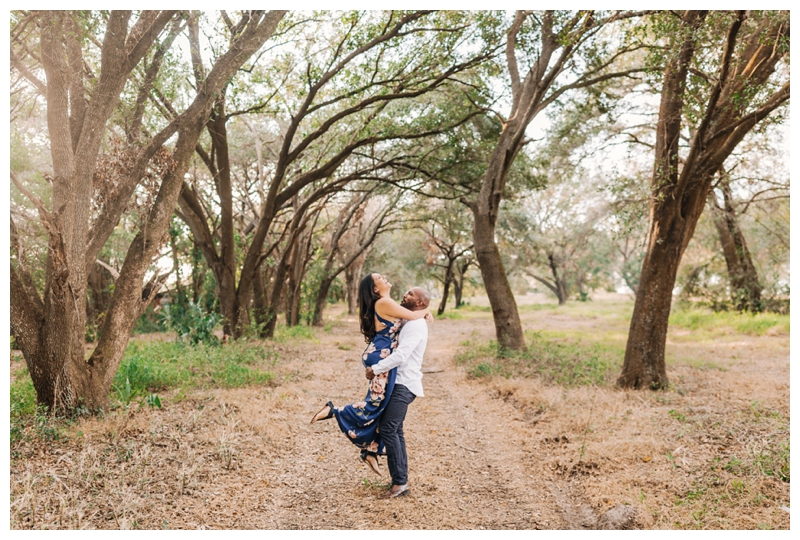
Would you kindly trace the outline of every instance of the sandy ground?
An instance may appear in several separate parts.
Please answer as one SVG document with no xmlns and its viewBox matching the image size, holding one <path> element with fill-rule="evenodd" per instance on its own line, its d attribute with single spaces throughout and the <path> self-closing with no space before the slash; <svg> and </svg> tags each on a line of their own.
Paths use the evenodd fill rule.
<svg viewBox="0 0 800 540">
<path fill-rule="evenodd" d="M 410 467 L 410 495 L 389 501 L 375 499 L 388 485 L 388 469 L 382 478 L 371 473 L 333 420 L 309 425 L 310 417 L 329 399 L 339 406 L 361 399 L 367 390 L 359 357 L 364 346 L 354 319 L 333 311 L 331 332 L 317 331 L 317 340 L 281 345 L 280 381 L 276 386 L 194 392 L 185 396 L 163 395 L 164 409 L 134 411 L 83 420 L 70 428 L 70 436 L 55 443 L 22 449 L 28 456 L 11 461 L 11 528 L 268 529 L 486 529 L 709 528 L 722 529 L 789 528 L 789 484 L 768 476 L 724 471 L 722 464 L 789 436 L 789 336 L 729 336 L 710 344 L 685 343 L 671 333 L 671 353 L 712 359 L 721 369 L 703 369 L 679 363 L 669 369 L 673 387 L 669 392 L 628 392 L 608 387 L 550 388 L 535 380 L 470 380 L 453 359 L 464 340 L 491 340 L 494 331 L 489 313 L 474 313 L 462 320 L 437 320 L 431 327 L 424 368 L 425 396 L 411 404 L 405 425 Z M 552 317 L 536 312 L 522 314 L 526 329 L 556 328 L 580 324 L 604 330 L 607 320 Z M 785 432 L 774 426 L 777 417 L 785 419 Z"/>
</svg>

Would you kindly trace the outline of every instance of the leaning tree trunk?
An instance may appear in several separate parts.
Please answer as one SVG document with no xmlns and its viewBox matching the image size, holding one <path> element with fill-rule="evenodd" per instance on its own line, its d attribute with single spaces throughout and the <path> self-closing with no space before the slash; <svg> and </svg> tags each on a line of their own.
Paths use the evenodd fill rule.
<svg viewBox="0 0 800 540">
<path fill-rule="evenodd" d="M 267 310 L 266 321 L 262 331 L 261 337 L 268 338 L 274 337 L 274 333 L 277 325 L 277 316 L 282 298 L 285 298 L 286 279 L 288 267 L 287 257 L 283 257 L 279 262 L 274 275 L 272 288 L 270 292 L 269 302 L 269 306 Z"/>
<path fill-rule="evenodd" d="M 553 11 L 545 11 L 542 15 L 542 33 L 538 59 L 529 63 L 530 69 L 524 77 L 520 77 L 515 51 L 518 34 L 530 12 L 518 10 L 506 38 L 507 67 L 511 80 L 512 106 L 509 118 L 505 121 L 497 144 L 490 157 L 477 199 L 473 201 L 461 200 L 474 212 L 473 233 L 475 253 L 492 309 L 498 343 L 503 349 L 522 350 L 525 346 L 523 333 L 515 299 L 494 238 L 496 224 L 510 167 L 524 144 L 526 129 L 544 105 L 545 94 L 563 69 L 577 41 L 559 39 L 557 32 L 553 32 L 555 15 Z M 589 29 L 593 24 L 593 15 L 588 11 L 573 19 L 576 23 L 581 20 L 579 33 Z M 554 52 L 563 47 L 562 52 L 554 64 L 550 66 Z"/>
<path fill-rule="evenodd" d="M 336 277 L 335 275 L 323 279 L 320 284 L 316 295 L 312 323 L 315 326 L 322 326 L 324 309 L 331 286 Z"/>
<path fill-rule="evenodd" d="M 256 325 L 262 326 L 266 323 L 268 310 L 267 295 L 267 289 L 265 285 L 265 279 L 264 272 L 258 270 L 253 280 L 253 312 Z"/>
<path fill-rule="evenodd" d="M 488 216 L 474 209 L 474 221 L 473 236 L 476 255 L 492 310 L 498 344 L 503 349 L 521 350 L 524 346 L 524 338 L 516 302 L 494 237 L 495 228 Z"/>
<path fill-rule="evenodd" d="M 683 238 L 682 231 L 677 230 L 667 236 L 668 240 L 661 243 L 653 243 L 644 260 L 628 336 L 628 342 L 623 369 L 619 378 L 620 384 L 637 388 L 649 388 L 654 389 L 665 388 L 668 384 L 665 362 L 666 337 L 672 298 L 672 293 L 682 252 Z"/>
<path fill-rule="evenodd" d="M 728 184 L 722 184 L 720 188 L 724 198 L 724 206 L 720 207 L 713 192 L 709 192 L 709 200 L 712 204 L 714 221 L 719 235 L 727 267 L 731 291 L 731 298 L 736 307 L 740 311 L 760 312 L 763 308 L 761 296 L 762 291 L 757 272 L 739 224 L 737 215 L 733 206 L 732 193 Z"/>
</svg>

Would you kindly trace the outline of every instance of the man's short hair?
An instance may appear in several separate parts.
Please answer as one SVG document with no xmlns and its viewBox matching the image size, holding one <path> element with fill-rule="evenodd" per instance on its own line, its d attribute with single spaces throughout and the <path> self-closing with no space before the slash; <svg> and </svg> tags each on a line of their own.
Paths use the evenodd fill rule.
<svg viewBox="0 0 800 540">
<path fill-rule="evenodd" d="M 413 287 L 422 302 L 423 307 L 429 307 L 431 297 L 429 292 L 425 289 L 421 287 Z"/>
</svg>

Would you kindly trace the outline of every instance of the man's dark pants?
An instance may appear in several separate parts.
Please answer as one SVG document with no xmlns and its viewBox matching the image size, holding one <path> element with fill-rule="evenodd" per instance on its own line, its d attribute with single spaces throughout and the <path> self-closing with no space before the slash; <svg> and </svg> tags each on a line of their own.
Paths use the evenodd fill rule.
<svg viewBox="0 0 800 540">
<path fill-rule="evenodd" d="M 414 400 L 416 396 L 404 385 L 396 384 L 388 403 L 381 417 L 379 431 L 385 447 L 388 465 L 393 485 L 403 485 L 408 483 L 408 463 L 403 428 L 403 423 L 409 406 Z"/>
</svg>

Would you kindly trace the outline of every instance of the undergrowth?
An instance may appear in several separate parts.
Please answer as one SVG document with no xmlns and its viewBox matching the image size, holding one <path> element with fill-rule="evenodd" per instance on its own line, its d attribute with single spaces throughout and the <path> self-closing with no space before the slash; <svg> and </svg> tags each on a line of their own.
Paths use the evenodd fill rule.
<svg viewBox="0 0 800 540">
<path fill-rule="evenodd" d="M 135 396 L 176 387 L 201 388 L 219 387 L 228 388 L 239 387 L 251 384 L 268 384 L 275 376 L 267 369 L 273 367 L 278 357 L 273 350 L 257 342 L 235 341 L 224 347 L 200 344 L 194 346 L 164 342 L 143 343 L 131 342 L 123 358 L 112 387 L 112 396 L 122 403 L 130 402 L 131 398 L 128 394 L 126 381 L 129 382 L 130 391 Z"/>
<path fill-rule="evenodd" d="M 475 378 L 498 376 L 507 378 L 516 377 L 539 377 L 546 383 L 568 386 L 601 385 L 610 383 L 621 365 L 622 356 L 616 346 L 597 343 L 587 343 L 580 340 L 572 341 L 553 341 L 544 336 L 542 332 L 526 332 L 527 348 L 523 351 L 513 351 L 501 350 L 495 340 L 485 343 L 467 341 L 461 344 L 464 348 L 456 355 L 456 362 L 466 367 L 468 375 Z"/>
<path fill-rule="evenodd" d="M 141 406 L 161 407 L 162 399 L 157 393 L 176 388 L 233 388 L 256 384 L 272 384 L 275 378 L 271 370 L 277 362 L 277 353 L 270 347 L 258 342 L 238 341 L 222 346 L 200 344 L 191 346 L 177 342 L 139 342 L 131 339 L 115 377 L 109 396 L 111 407 L 127 407 L 137 403 Z M 54 440 L 60 437 L 61 429 L 72 419 L 55 417 L 36 405 L 36 396 L 31 379 L 26 368 L 22 367 L 16 374 L 10 389 L 10 439 L 12 445 L 26 437 L 47 440 Z"/>
<path fill-rule="evenodd" d="M 280 324 L 277 324 L 275 331 L 273 341 L 280 343 L 299 340 L 309 340 L 313 342 L 318 341 L 312 328 L 303 324 L 299 324 L 291 327 Z"/>
<path fill-rule="evenodd" d="M 683 310 L 673 310 L 669 318 L 669 324 L 693 330 L 703 330 L 715 333 L 723 333 L 727 331 L 732 331 L 748 335 L 757 336 L 766 334 L 771 328 L 773 333 L 790 334 L 790 316 L 773 313 L 762 313 L 754 314 L 734 312 L 714 312 L 709 309 L 691 308 Z"/>
</svg>

